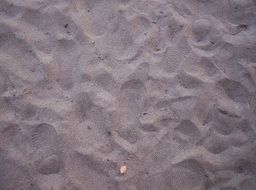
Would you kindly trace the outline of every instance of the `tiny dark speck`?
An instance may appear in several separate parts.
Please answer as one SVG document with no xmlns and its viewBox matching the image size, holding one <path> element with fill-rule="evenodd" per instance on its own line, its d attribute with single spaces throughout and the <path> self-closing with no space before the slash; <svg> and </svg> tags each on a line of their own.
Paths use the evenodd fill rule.
<svg viewBox="0 0 256 190">
<path fill-rule="evenodd" d="M 143 112 L 143 115 L 147 115 L 146 111 L 144 114 Z"/>
<path fill-rule="evenodd" d="M 243 170 L 242 166 L 238 166 L 237 171 L 238 173 L 242 173 L 243 171 Z"/>
<path fill-rule="evenodd" d="M 111 135 L 111 131 L 106 132 L 109 134 L 107 135 Z"/>
<path fill-rule="evenodd" d="M 67 28 L 68 26 L 68 24 L 64 24 L 66 25 L 63 27 Z"/>
</svg>

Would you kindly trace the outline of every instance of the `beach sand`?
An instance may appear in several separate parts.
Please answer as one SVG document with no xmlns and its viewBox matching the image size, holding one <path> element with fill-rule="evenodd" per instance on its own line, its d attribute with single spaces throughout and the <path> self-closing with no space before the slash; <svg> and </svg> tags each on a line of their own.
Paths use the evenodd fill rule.
<svg viewBox="0 0 256 190">
<path fill-rule="evenodd" d="M 21 0 L 0 0 L 0 190 L 256 190 L 256 0 Z"/>
</svg>

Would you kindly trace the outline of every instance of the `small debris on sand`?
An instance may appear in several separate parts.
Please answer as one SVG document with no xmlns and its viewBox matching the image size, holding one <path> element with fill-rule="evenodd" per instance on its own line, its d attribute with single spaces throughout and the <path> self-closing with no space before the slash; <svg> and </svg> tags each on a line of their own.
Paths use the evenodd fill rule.
<svg viewBox="0 0 256 190">
<path fill-rule="evenodd" d="M 124 165 L 120 167 L 120 174 L 125 174 L 127 170 L 127 166 Z"/>
</svg>

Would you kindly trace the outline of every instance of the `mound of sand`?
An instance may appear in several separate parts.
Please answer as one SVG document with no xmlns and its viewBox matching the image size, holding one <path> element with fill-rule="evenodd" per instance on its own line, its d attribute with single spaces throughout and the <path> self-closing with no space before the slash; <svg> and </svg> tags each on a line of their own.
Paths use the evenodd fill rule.
<svg viewBox="0 0 256 190">
<path fill-rule="evenodd" d="M 256 0 L 22 0 L 0 0 L 0 190 L 206 190 L 256 190 Z"/>
</svg>

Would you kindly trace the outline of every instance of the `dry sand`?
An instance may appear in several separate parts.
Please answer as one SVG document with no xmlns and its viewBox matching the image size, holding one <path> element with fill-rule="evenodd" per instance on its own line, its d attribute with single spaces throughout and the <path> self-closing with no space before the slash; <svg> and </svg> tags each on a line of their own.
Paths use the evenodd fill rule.
<svg viewBox="0 0 256 190">
<path fill-rule="evenodd" d="M 0 190 L 256 190 L 256 0 L 0 0 Z"/>
</svg>

